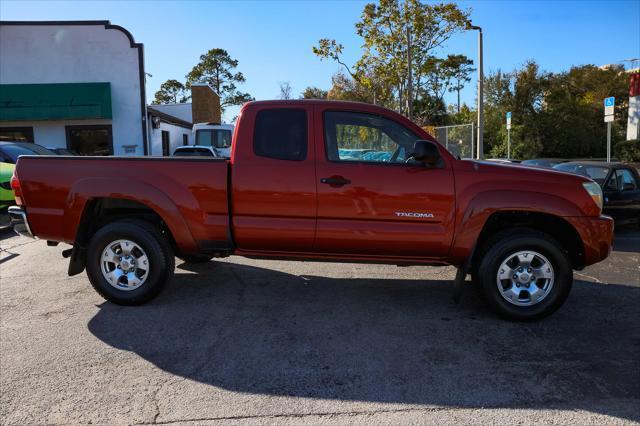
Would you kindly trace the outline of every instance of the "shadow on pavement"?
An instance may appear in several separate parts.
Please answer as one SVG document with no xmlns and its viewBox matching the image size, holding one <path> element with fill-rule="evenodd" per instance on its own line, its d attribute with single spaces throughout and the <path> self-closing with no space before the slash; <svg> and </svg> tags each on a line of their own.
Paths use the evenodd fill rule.
<svg viewBox="0 0 640 426">
<path fill-rule="evenodd" d="M 632 253 L 640 253 L 640 230 L 636 225 L 615 228 L 614 250 L 616 251 Z"/>
<path fill-rule="evenodd" d="M 640 420 L 640 316 L 640 288 L 577 281 L 566 305 L 548 320 L 532 324 L 509 323 L 496 318 L 480 303 L 468 288 L 460 305 L 452 304 L 450 281 L 375 279 L 337 279 L 299 276 L 246 265 L 212 262 L 196 267 L 202 274 L 177 273 L 170 287 L 154 302 L 137 308 L 127 308 L 105 303 L 87 326 L 94 335 L 112 347 L 134 352 L 166 372 L 233 391 L 257 394 L 362 401 L 468 407 L 550 408 L 560 406 Z"/>
</svg>

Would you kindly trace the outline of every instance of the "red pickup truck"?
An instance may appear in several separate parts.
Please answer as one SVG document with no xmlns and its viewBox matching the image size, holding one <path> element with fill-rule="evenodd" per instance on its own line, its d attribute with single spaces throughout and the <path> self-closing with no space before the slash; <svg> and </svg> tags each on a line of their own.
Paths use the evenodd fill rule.
<svg viewBox="0 0 640 426">
<path fill-rule="evenodd" d="M 92 285 L 106 300 L 125 305 L 141 304 L 157 295 L 174 273 L 174 255 L 190 263 L 231 255 L 277 259 L 381 263 L 401 265 L 457 265 L 459 283 L 468 273 L 490 307 L 501 316 L 516 320 L 537 319 L 554 311 L 566 300 L 572 284 L 572 271 L 607 258 L 612 244 L 613 221 L 602 214 L 602 193 L 599 186 L 588 178 L 556 171 L 456 159 L 421 128 L 400 115 L 383 108 L 359 103 L 322 101 L 264 101 L 245 104 L 237 121 L 230 159 L 186 157 L 167 158 L 113 157 L 20 157 L 12 183 L 18 205 L 10 211 L 17 232 L 74 246 L 62 254 L 70 258 L 69 275 L 86 271 Z"/>
</svg>

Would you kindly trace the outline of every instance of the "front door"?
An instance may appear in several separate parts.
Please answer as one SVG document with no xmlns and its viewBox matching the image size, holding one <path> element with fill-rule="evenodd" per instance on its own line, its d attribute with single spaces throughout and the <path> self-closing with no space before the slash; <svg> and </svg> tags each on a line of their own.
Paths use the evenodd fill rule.
<svg viewBox="0 0 640 426">
<path fill-rule="evenodd" d="M 416 140 L 421 139 L 415 132 L 389 117 L 344 110 L 317 111 L 315 120 L 323 125 L 323 143 L 317 143 L 318 219 L 314 251 L 322 253 L 362 254 L 389 257 L 411 257 L 441 258 L 447 252 L 452 240 L 455 207 L 452 168 L 443 160 L 440 168 L 429 168 L 408 158 Z"/>
</svg>

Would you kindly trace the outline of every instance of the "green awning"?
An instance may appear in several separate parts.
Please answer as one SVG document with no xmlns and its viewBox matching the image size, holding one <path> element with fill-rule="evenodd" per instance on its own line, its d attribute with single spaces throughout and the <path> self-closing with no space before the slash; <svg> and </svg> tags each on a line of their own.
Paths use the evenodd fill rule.
<svg viewBox="0 0 640 426">
<path fill-rule="evenodd" d="M 67 83 L 45 84 L 0 84 L 0 121 L 60 120 L 65 119 L 112 119 L 110 83 Z"/>
</svg>

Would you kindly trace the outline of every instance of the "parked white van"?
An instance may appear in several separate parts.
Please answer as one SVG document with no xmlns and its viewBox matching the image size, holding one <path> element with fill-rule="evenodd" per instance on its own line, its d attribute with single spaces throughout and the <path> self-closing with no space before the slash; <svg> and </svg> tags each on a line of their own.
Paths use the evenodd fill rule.
<svg viewBox="0 0 640 426">
<path fill-rule="evenodd" d="M 194 123 L 192 132 L 193 134 L 194 145 L 199 146 L 209 146 L 213 147 L 219 156 L 229 158 L 233 133 L 234 129 L 234 125 L 230 124 L 196 123 Z"/>
</svg>

